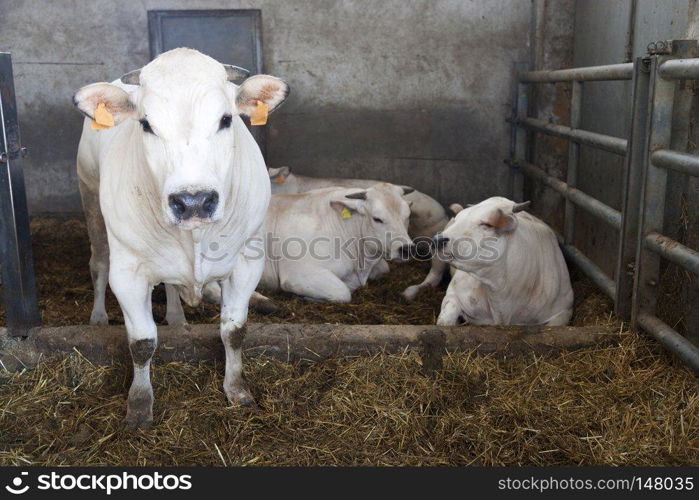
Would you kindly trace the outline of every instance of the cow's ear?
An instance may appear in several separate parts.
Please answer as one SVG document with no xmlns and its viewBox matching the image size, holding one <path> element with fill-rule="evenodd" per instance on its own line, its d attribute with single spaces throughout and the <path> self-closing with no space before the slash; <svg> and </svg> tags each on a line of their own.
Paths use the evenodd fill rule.
<svg viewBox="0 0 699 500">
<path fill-rule="evenodd" d="M 290 92 L 290 88 L 285 82 L 278 78 L 268 75 L 256 75 L 245 80 L 237 89 L 236 102 L 236 107 L 241 115 L 250 116 L 257 107 L 257 102 L 260 101 L 266 106 L 269 113 L 275 110 L 286 98 Z"/>
<path fill-rule="evenodd" d="M 269 168 L 268 173 L 271 181 L 279 184 L 283 184 L 291 173 L 290 167 L 286 166 L 275 168 Z"/>
<path fill-rule="evenodd" d="M 77 91 L 73 97 L 73 103 L 82 113 L 91 119 L 95 119 L 94 112 L 100 104 L 104 104 L 105 109 L 111 114 L 114 120 L 114 124 L 117 125 L 129 117 L 135 114 L 135 108 L 130 99 L 129 94 L 122 89 L 114 85 L 106 83 L 96 83 L 83 87 Z"/>
<path fill-rule="evenodd" d="M 451 212 L 452 216 L 455 216 L 465 208 L 462 205 L 457 203 L 454 203 L 449 206 L 449 211 Z"/>
<path fill-rule="evenodd" d="M 512 231 L 516 228 L 517 224 L 516 218 L 510 214 L 505 214 L 502 210 L 498 208 L 492 212 L 488 220 L 488 224 L 493 227 L 502 232 L 508 232 Z"/>
<path fill-rule="evenodd" d="M 360 206 L 363 202 L 363 200 L 342 198 L 341 200 L 331 200 L 330 205 L 335 211 L 339 213 L 342 218 L 347 219 L 360 211 Z"/>
</svg>

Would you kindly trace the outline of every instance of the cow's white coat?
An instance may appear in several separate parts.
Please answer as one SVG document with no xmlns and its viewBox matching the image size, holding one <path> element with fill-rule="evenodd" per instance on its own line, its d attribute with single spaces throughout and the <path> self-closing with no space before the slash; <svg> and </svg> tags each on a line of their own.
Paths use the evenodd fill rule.
<svg viewBox="0 0 699 500">
<path fill-rule="evenodd" d="M 440 236 L 449 239 L 440 255 L 456 269 L 444 298 L 437 323 L 441 325 L 457 325 L 462 318 L 466 323 L 482 325 L 566 325 L 572 316 L 573 294 L 567 267 L 554 233 L 544 222 L 526 212 L 513 213 L 514 202 L 500 197 L 493 197 L 459 212 Z M 471 250 L 477 245 L 479 249 L 477 255 Z"/>
<path fill-rule="evenodd" d="M 229 82 L 223 65 L 192 49 L 175 49 L 160 56 L 140 70 L 140 86 L 128 86 L 119 82 L 91 84 L 79 90 L 74 97 L 75 104 L 86 116 L 77 159 L 78 173 L 92 247 L 91 269 L 95 287 L 95 304 L 90 322 L 105 324 L 104 295 L 108 272 L 110 286 L 122 308 L 134 361 L 134 378 L 129 394 L 127 422 L 133 425 L 148 424 L 152 418 L 152 390 L 149 378 L 150 355 L 142 347 L 155 345 L 157 335 L 151 309 L 151 289 L 160 282 L 174 286 L 189 304 L 197 304 L 207 283 L 220 282 L 222 293 L 221 334 L 226 350 L 226 370 L 224 388 L 229 400 L 244 403 L 251 401 L 243 383 L 239 340 L 246 322 L 248 302 L 265 265 L 262 259 L 250 259 L 242 251 L 246 240 L 260 232 L 271 194 L 265 165 L 259 148 L 238 114 L 249 114 L 252 101 L 263 100 L 272 110 L 281 103 L 289 91 L 282 81 L 266 75 L 253 76 L 239 87 Z M 202 189 L 217 190 L 220 201 L 211 219 L 178 222 L 167 205 L 168 195 L 182 190 L 195 191 Z M 89 124 L 98 103 L 104 102 L 117 123 L 110 130 L 94 131 Z M 223 115 L 232 115 L 231 127 L 219 129 Z M 217 259 L 207 258 L 207 249 L 217 244 Z M 139 120 L 147 120 L 155 134 L 146 133 Z"/>
<path fill-rule="evenodd" d="M 266 242 L 266 264 L 260 284 L 262 289 L 272 291 L 283 290 L 309 299 L 342 302 L 350 302 L 352 291 L 366 284 L 368 279 L 378 277 L 388 271 L 387 259 L 401 259 L 403 246 L 411 243 L 407 230 L 410 208 L 403 196 L 403 187 L 381 182 L 365 190 L 337 187 L 320 189 L 298 194 L 273 195 L 265 225 Z M 348 247 L 355 259 L 336 250 L 341 247 Z M 365 200 L 346 198 L 357 193 L 365 193 Z M 349 213 L 350 218 L 343 218 L 342 213 L 346 209 L 345 216 Z M 299 251 L 304 244 L 307 251 Z"/>
<path fill-rule="evenodd" d="M 321 178 L 297 175 L 290 171 L 289 167 L 270 168 L 269 172 L 273 194 L 285 194 L 300 193 L 322 188 L 336 186 L 348 188 L 368 188 L 380 182 L 374 180 L 342 178 Z M 405 196 L 411 211 L 408 230 L 409 235 L 415 239 L 429 239 L 442 230 L 449 220 L 442 205 L 434 199 L 419 191 L 415 190 Z M 441 281 L 447 266 L 437 258 L 432 260 L 430 272 L 420 284 L 410 286 L 403 291 L 402 295 L 405 299 L 410 301 L 414 299 L 421 289 L 428 287 L 436 287 Z"/>
</svg>

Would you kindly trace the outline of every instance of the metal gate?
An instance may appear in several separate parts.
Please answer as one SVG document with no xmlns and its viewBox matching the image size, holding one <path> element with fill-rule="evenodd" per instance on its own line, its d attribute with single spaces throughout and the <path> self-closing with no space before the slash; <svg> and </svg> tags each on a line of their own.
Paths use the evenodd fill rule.
<svg viewBox="0 0 699 500">
<path fill-rule="evenodd" d="M 10 53 L 0 53 L 0 138 L 0 264 L 2 268 L 2 281 L 7 322 L 10 335 L 17 336 L 26 336 L 30 329 L 40 325 L 37 300 L 25 189 L 22 162 L 26 150 L 21 145 Z"/>
<path fill-rule="evenodd" d="M 656 308 L 661 256 L 699 276 L 699 253 L 662 234 L 664 224 L 667 169 L 699 177 L 699 157 L 670 150 L 673 105 L 677 79 L 699 79 L 699 58 L 681 58 L 695 51 L 698 43 L 692 40 L 651 43 L 648 55 L 632 63 L 548 71 L 518 71 L 516 93 L 513 97 L 511 151 L 507 162 L 513 169 L 513 199 L 522 201 L 523 176 L 539 180 L 562 195 L 566 201 L 564 232 L 559 238 L 564 253 L 573 262 L 614 301 L 615 313 L 622 318 L 631 318 L 632 326 L 641 328 L 649 333 L 699 373 L 699 350 L 683 336 L 656 316 Z M 628 138 L 618 138 L 580 129 L 580 109 L 584 81 L 632 80 L 632 103 Z M 621 213 L 576 188 L 580 143 L 625 156 L 625 166 Z M 608 276 L 573 244 L 576 207 L 585 210 L 618 231 L 620 235 L 615 277 Z M 529 86 L 533 84 L 572 82 L 570 126 L 554 124 L 528 116 L 527 96 Z M 526 137 L 531 131 L 565 138 L 570 141 L 566 183 L 559 180 L 532 163 L 529 155 L 532 139 Z"/>
</svg>

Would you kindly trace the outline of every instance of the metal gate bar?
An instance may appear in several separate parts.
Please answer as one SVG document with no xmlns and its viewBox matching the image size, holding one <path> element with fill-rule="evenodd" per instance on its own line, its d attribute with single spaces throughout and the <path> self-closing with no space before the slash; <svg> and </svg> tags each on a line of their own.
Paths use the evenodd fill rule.
<svg viewBox="0 0 699 500">
<path fill-rule="evenodd" d="M 0 262 L 2 269 L 2 280 L 8 328 L 12 336 L 26 336 L 30 329 L 40 324 L 36 292 L 35 278 L 29 228 L 29 223 L 22 165 L 22 159 L 25 150 L 21 146 L 10 53 L 0 53 L 0 138 Z"/>
<path fill-rule="evenodd" d="M 699 79 L 699 58 L 686 58 L 686 54 L 697 47 L 696 41 L 676 41 L 650 44 L 665 51 L 637 59 L 633 63 L 549 71 L 518 71 L 511 118 L 512 138 L 508 162 L 516 179 L 524 175 L 540 181 L 563 196 L 566 202 L 563 236 L 557 235 L 564 254 L 571 260 L 615 302 L 615 314 L 621 317 L 631 317 L 633 326 L 643 328 L 699 374 L 699 349 L 655 315 L 661 257 L 699 276 L 699 252 L 663 234 L 668 169 L 699 178 L 699 156 L 670 150 L 674 97 L 678 79 Z M 630 126 L 626 139 L 579 129 L 582 82 L 630 79 L 632 83 Z M 621 213 L 576 188 L 580 143 L 625 156 L 625 164 Z M 614 280 L 608 276 L 574 245 L 575 207 L 581 207 L 621 233 Z M 527 84 L 553 83 L 572 82 L 570 126 L 554 124 L 527 115 Z M 570 141 L 566 182 L 552 176 L 531 161 L 526 130 L 564 138 Z M 513 182 L 513 198 L 521 202 L 522 192 L 521 182 Z"/>
<path fill-rule="evenodd" d="M 667 170 L 671 169 L 689 175 L 699 177 L 699 156 L 669 150 L 672 134 L 673 108 L 677 83 L 681 79 L 699 79 L 699 59 L 677 59 L 675 53 L 696 48 L 696 41 L 691 42 L 677 42 L 667 45 L 673 47 L 670 54 L 650 56 L 651 81 L 649 101 L 650 115 L 648 126 L 648 140 L 643 165 L 644 171 L 640 227 L 638 236 L 632 321 L 633 325 L 641 327 L 662 343 L 692 368 L 695 372 L 699 373 L 699 349 L 673 328 L 665 323 L 656 316 L 657 296 L 660 280 L 660 259 L 664 258 L 699 276 L 699 253 L 662 234 L 664 223 L 667 175 Z"/>
<path fill-rule="evenodd" d="M 639 139 L 639 124 L 645 124 L 643 109 L 636 110 L 632 117 L 632 126 L 628 138 L 621 138 L 580 129 L 583 82 L 633 80 L 634 92 L 644 93 L 643 86 L 649 83 L 641 75 L 640 62 L 594 67 L 547 71 L 524 71 L 517 74 L 517 95 L 513 96 L 512 118 L 513 136 L 509 159 L 505 161 L 512 167 L 516 176 L 526 175 L 542 182 L 562 195 L 566 201 L 563 236 L 558 236 L 564 254 L 586 273 L 615 303 L 615 313 L 622 317 L 630 317 L 633 286 L 633 277 L 627 268 L 635 256 L 638 224 L 624 224 L 624 212 L 638 211 L 638 196 L 624 197 L 623 212 L 615 210 L 592 196 L 577 189 L 577 169 L 581 144 L 627 157 L 627 171 L 624 182 L 625 187 L 638 182 L 628 176 L 630 157 L 637 158 L 640 151 L 632 145 Z M 620 241 L 616 280 L 606 275 L 604 271 L 574 246 L 576 206 L 581 208 L 620 232 Z M 527 85 L 531 84 L 572 82 L 570 126 L 550 123 L 528 115 L 527 109 L 520 106 L 526 103 Z M 568 169 L 566 182 L 549 175 L 541 168 L 530 161 L 526 142 L 523 138 L 525 130 L 569 139 Z M 514 182 L 513 198 L 519 202 L 522 197 L 521 188 Z"/>
</svg>

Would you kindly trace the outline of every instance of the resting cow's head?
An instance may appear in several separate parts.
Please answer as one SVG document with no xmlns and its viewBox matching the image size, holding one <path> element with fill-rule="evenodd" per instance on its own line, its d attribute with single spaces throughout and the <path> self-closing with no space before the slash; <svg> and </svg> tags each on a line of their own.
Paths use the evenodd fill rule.
<svg viewBox="0 0 699 500">
<path fill-rule="evenodd" d="M 518 204 L 505 198 L 499 197 L 492 197 L 478 204 L 463 208 L 459 205 L 451 206 L 456 215 L 447 225 L 443 232 L 436 235 L 433 239 L 438 251 L 439 258 L 449 262 L 457 269 L 468 272 L 475 272 L 485 267 L 490 266 L 505 256 L 509 237 L 516 229 L 518 224 L 517 213 L 523 211 L 531 202 L 527 202 Z"/>
<path fill-rule="evenodd" d="M 230 185 L 236 139 L 244 126 L 239 116 L 250 116 L 258 106 L 271 112 L 281 104 L 289 93 L 289 86 L 278 78 L 267 75 L 258 75 L 245 79 L 247 71 L 233 66 L 226 66 L 195 50 L 180 48 L 164 53 L 142 68 L 123 76 L 122 82 L 133 86 L 96 83 L 83 87 L 74 95 L 74 103 L 82 113 L 92 119 L 101 102 L 112 116 L 115 125 L 131 120 L 134 125 L 130 139 L 142 145 L 143 157 L 159 191 L 161 205 L 167 220 L 172 224 L 181 224 L 182 229 L 191 229 L 203 223 L 219 220 L 222 215 Z M 233 82 L 246 79 L 238 86 Z"/>
<path fill-rule="evenodd" d="M 409 203 L 404 199 L 404 195 L 411 193 L 415 189 L 405 186 L 399 186 L 387 183 L 379 183 L 366 190 L 352 192 L 343 197 L 332 200 L 329 204 L 344 218 L 355 217 L 362 217 L 363 229 L 362 236 L 376 243 L 384 257 L 389 260 L 403 260 L 409 258 L 413 244 L 407 232 L 410 213 Z"/>
</svg>

